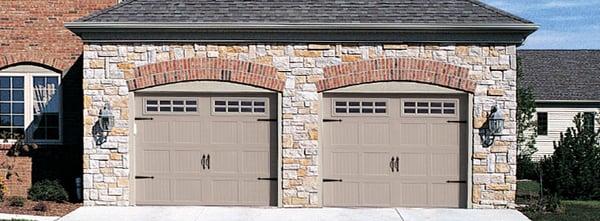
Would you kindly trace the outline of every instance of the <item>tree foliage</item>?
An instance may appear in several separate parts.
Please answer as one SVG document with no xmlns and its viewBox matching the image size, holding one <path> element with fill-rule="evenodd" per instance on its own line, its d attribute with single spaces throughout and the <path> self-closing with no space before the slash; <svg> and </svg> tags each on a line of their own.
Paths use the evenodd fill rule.
<svg viewBox="0 0 600 221">
<path fill-rule="evenodd" d="M 535 146 L 535 140 L 537 136 L 537 123 L 534 119 L 534 114 L 536 113 L 535 100 L 532 89 L 528 87 L 518 84 L 517 89 L 517 137 L 518 153 L 520 156 L 529 157 L 538 150 Z M 521 59 L 517 58 L 517 82 L 521 81 L 524 74 L 521 65 Z"/>
<path fill-rule="evenodd" d="M 584 128 L 583 118 L 582 114 L 578 114 L 574 119 L 575 127 L 568 128 L 566 132 L 561 133 L 560 141 L 555 144 L 555 152 L 551 157 L 544 159 L 541 163 L 544 187 L 552 194 L 556 194 L 564 199 L 587 199 L 596 200 L 600 199 L 600 147 L 599 142 L 600 130 L 596 131 Z"/>
</svg>

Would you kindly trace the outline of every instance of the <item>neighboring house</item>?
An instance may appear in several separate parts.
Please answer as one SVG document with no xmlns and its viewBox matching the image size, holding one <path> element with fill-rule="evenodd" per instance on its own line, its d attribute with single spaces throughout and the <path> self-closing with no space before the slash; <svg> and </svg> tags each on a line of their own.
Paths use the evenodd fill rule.
<svg viewBox="0 0 600 221">
<path fill-rule="evenodd" d="M 406 0 L 286 1 L 130 0 L 64 25 L 83 39 L 82 102 L 65 103 L 67 93 L 63 93 L 63 107 L 83 110 L 79 128 L 83 127 L 83 205 L 221 205 L 307 207 L 337 206 L 348 207 L 397 207 L 513 208 L 516 188 L 516 48 L 538 27 L 531 22 L 473 0 L 441 0 L 434 3 Z M 491 146 L 483 146 L 480 134 L 486 133 L 487 117 L 496 104 L 504 114 L 504 129 Z M 49 66 L 61 73 L 63 66 L 45 62 L 58 55 L 49 53 L 42 59 L 28 61 L 32 70 Z M 108 134 L 101 131 L 100 115 L 109 111 L 114 118 L 114 126 Z M 12 79 L 9 90 L 21 90 Z"/>
<path fill-rule="evenodd" d="M 12 166 L 18 176 L 12 176 L 7 182 L 9 195 L 25 196 L 32 183 L 44 179 L 59 179 L 75 199 L 75 178 L 81 177 L 82 151 L 82 89 L 82 52 L 83 45 L 80 39 L 64 27 L 64 22 L 69 22 L 95 11 L 116 4 L 117 0 L 78 1 L 72 0 L 38 1 L 13 0 L 0 2 L 0 133 L 3 142 L 0 146 L 0 161 L 5 162 L 2 166 L 2 177 L 6 171 L 7 167 Z M 26 157 L 10 158 L 7 154 L 12 146 L 16 134 L 25 135 L 25 142 L 38 144 L 40 148 L 32 152 Z"/>
<path fill-rule="evenodd" d="M 536 104 L 536 116 L 538 128 L 538 136 L 536 140 L 538 151 L 533 158 L 539 158 L 552 154 L 554 150 L 553 143 L 560 140 L 560 134 L 564 132 L 570 127 L 574 127 L 573 118 L 579 113 L 583 114 L 585 126 L 596 130 L 600 129 L 600 120 L 599 116 L 600 110 L 600 50 L 519 50 L 518 54 L 522 61 L 523 79 L 520 84 L 533 90 Z"/>
</svg>

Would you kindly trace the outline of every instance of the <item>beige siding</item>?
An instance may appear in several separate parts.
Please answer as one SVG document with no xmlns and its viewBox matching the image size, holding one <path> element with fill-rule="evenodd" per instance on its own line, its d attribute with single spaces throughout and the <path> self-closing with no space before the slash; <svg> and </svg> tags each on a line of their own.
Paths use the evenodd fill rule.
<svg viewBox="0 0 600 221">
<path fill-rule="evenodd" d="M 548 135 L 539 135 L 536 139 L 536 147 L 538 148 L 538 152 L 533 156 L 536 158 L 540 158 L 546 155 L 551 155 L 554 151 L 553 141 L 560 141 L 560 133 L 566 131 L 568 127 L 574 127 L 573 119 L 577 113 L 589 112 L 593 112 L 600 113 L 600 107 L 592 108 L 585 108 L 563 107 L 545 107 L 543 108 L 537 108 L 538 112 L 548 112 Z M 600 129 L 600 120 L 596 114 L 596 129 Z"/>
</svg>

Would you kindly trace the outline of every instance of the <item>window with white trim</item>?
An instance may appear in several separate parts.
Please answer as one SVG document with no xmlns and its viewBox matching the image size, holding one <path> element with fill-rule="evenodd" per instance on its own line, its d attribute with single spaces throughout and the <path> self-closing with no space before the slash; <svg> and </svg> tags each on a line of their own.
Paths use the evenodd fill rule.
<svg viewBox="0 0 600 221">
<path fill-rule="evenodd" d="M 218 114 L 230 113 L 251 114 L 259 114 L 261 115 L 266 113 L 267 107 L 267 100 L 263 98 L 212 98 L 212 109 L 213 113 Z"/>
<path fill-rule="evenodd" d="M 387 100 L 365 99 L 350 99 L 346 100 L 340 99 L 334 99 L 333 104 L 334 108 L 333 109 L 335 115 L 387 115 Z"/>
<path fill-rule="evenodd" d="M 149 98 L 145 100 L 145 111 L 148 113 L 197 113 L 197 102 L 196 98 L 179 98 L 175 99 L 165 98 Z"/>
<path fill-rule="evenodd" d="M 457 112 L 457 101 L 453 100 L 424 100 L 419 99 L 415 100 L 402 100 L 402 114 L 410 116 L 410 115 L 421 116 L 425 115 L 434 116 L 454 116 Z"/>
<path fill-rule="evenodd" d="M 27 140 L 39 143 L 57 143 L 61 141 L 61 120 L 62 122 L 60 87 L 60 74 L 49 71 L 46 73 L 26 73 L 21 70 L 15 73 L 4 70 L 0 72 L 0 135 L 3 139 L 10 140 L 14 140 L 18 137 L 23 137 Z"/>
</svg>

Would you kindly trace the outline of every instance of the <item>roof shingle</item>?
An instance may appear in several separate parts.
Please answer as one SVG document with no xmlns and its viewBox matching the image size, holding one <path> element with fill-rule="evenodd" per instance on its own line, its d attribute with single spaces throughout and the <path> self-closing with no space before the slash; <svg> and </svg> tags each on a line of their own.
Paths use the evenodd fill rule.
<svg viewBox="0 0 600 221">
<path fill-rule="evenodd" d="M 519 50 L 518 55 L 521 59 L 521 65 L 523 72 L 523 78 L 519 83 L 523 86 L 532 88 L 535 96 L 536 100 L 559 101 L 596 101 L 600 100 L 600 50 Z"/>
<path fill-rule="evenodd" d="M 531 24 L 531 22 L 495 8 L 475 0 L 128 0 L 117 5 L 80 19 L 77 22 L 101 22 L 105 23 L 120 22 L 169 23 L 251 23 L 288 24 L 323 23 L 368 23 L 423 24 Z"/>
</svg>

